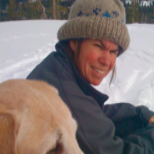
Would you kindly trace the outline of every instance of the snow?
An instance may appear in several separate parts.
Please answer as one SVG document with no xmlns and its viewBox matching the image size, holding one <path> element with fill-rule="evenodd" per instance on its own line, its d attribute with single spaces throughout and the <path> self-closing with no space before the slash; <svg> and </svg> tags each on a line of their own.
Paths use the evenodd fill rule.
<svg viewBox="0 0 154 154">
<path fill-rule="evenodd" d="M 146 24 L 127 24 L 131 39 L 130 45 L 128 49 L 124 54 L 117 58 L 116 67 L 117 72 L 116 75 L 116 80 L 109 86 L 109 82 L 111 74 L 108 75 L 99 86 L 94 87 L 104 93 L 109 95 L 109 100 L 105 103 L 109 103 L 128 102 L 134 104 L 135 106 L 140 105 L 145 105 L 150 109 L 154 111 L 154 25 Z M 19 21 L 1 22 L 0 25 L 1 32 L 0 39 L 0 82 L 4 81 L 11 78 L 25 78 L 35 66 L 39 63 L 51 52 L 55 50 L 55 45 L 57 41 L 57 32 L 60 26 L 67 21 L 53 20 L 35 20 L 31 21 Z"/>
</svg>

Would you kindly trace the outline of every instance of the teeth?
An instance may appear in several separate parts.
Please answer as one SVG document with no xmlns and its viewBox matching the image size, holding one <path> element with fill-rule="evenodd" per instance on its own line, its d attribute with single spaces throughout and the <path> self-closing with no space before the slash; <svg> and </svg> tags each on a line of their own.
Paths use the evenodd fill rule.
<svg viewBox="0 0 154 154">
<path fill-rule="evenodd" d="M 95 69 L 98 73 L 103 74 L 106 72 L 104 71 L 100 71 L 102 70 Z"/>
</svg>

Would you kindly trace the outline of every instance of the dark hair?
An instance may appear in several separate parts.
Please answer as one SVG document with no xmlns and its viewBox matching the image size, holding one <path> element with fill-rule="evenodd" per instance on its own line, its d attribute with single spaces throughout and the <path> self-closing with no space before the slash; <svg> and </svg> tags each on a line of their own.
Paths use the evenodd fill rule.
<svg viewBox="0 0 154 154">
<path fill-rule="evenodd" d="M 77 52 L 73 52 L 70 46 L 69 40 L 65 40 L 60 42 L 61 45 L 63 49 L 70 58 L 71 58 L 77 68 L 77 60 L 79 56 L 80 52 L 81 45 L 84 39 L 72 39 L 72 41 L 77 42 L 77 46 L 76 51 L 79 51 Z M 109 84 L 110 86 L 111 84 L 114 80 L 116 76 L 116 66 L 114 66 L 113 70 L 112 68 L 112 73 L 111 78 Z M 121 47 L 119 47 L 119 50 L 121 50 Z M 78 54 L 75 54 L 76 53 Z"/>
<path fill-rule="evenodd" d="M 67 55 L 71 58 L 75 65 L 76 67 L 77 65 L 77 60 L 79 56 L 80 52 L 80 48 L 83 41 L 83 39 L 72 39 L 72 41 L 77 42 L 77 46 L 76 51 L 79 51 L 77 52 L 73 52 L 70 46 L 69 40 L 65 40 L 60 42 L 64 51 L 65 51 Z M 78 54 L 75 54 L 76 53 Z"/>
</svg>

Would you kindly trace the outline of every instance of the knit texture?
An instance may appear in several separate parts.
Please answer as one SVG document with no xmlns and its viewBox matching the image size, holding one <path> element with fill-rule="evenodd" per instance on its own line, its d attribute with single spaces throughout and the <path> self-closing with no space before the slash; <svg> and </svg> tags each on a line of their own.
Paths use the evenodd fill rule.
<svg viewBox="0 0 154 154">
<path fill-rule="evenodd" d="M 69 39 L 92 38 L 90 39 L 103 39 L 111 41 L 121 46 L 123 50 L 123 52 L 128 48 L 130 41 L 130 39 L 128 31 L 125 22 L 126 22 L 125 13 L 125 9 L 122 2 L 119 0 L 76 0 L 72 6 L 70 12 L 69 16 L 69 20 L 59 29 L 58 33 L 58 37 L 59 41 Z"/>
</svg>

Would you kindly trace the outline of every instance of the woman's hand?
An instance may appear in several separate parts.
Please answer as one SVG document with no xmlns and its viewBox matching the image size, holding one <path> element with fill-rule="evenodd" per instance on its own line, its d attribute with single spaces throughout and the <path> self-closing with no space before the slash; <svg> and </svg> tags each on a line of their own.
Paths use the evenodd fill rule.
<svg viewBox="0 0 154 154">
<path fill-rule="evenodd" d="M 149 122 L 149 124 L 154 122 L 154 116 L 152 116 L 149 121 L 148 124 Z"/>
</svg>

